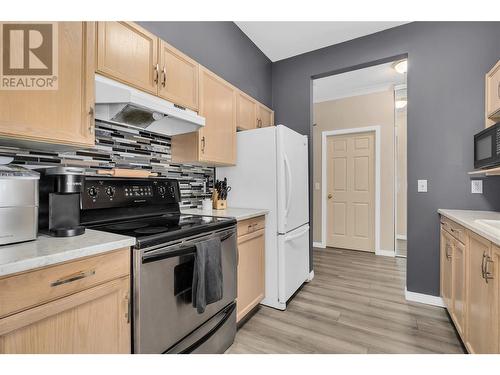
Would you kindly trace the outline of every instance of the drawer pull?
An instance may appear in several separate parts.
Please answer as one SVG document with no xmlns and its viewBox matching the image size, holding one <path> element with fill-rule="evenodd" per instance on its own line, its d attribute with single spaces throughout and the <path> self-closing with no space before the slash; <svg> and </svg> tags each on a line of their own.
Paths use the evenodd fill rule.
<svg viewBox="0 0 500 375">
<path fill-rule="evenodd" d="M 73 282 L 91 276 L 95 275 L 95 270 L 91 270 L 89 271 L 76 273 L 76 274 L 68 276 L 68 277 L 57 280 L 51 283 L 51 287 L 55 287 L 61 285 Z"/>
<path fill-rule="evenodd" d="M 490 256 L 486 256 L 485 260 L 484 273 L 484 278 L 487 284 L 488 282 L 488 280 L 494 279 L 493 272 L 490 272 L 488 269 L 488 264 L 493 263 L 493 262 Z"/>
<path fill-rule="evenodd" d="M 450 254 L 448 253 L 448 249 L 452 248 L 451 247 L 448 242 L 446 245 L 445 254 L 447 259 L 451 259 L 452 258 Z"/>
</svg>

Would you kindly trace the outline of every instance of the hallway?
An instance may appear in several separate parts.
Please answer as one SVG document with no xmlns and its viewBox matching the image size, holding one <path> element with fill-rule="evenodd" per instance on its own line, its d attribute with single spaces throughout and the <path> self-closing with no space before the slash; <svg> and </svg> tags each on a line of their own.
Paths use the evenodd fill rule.
<svg viewBox="0 0 500 375">
<path fill-rule="evenodd" d="M 404 296 L 406 269 L 406 259 L 376 256 L 371 253 L 328 248 L 314 250 L 314 264 L 315 278 L 311 283 L 305 284 L 289 304 L 285 312 L 262 306 L 237 333 L 234 344 L 228 349 L 227 353 L 410 353 L 464 353 L 463 349 L 446 311 L 442 308 L 407 302 Z"/>
</svg>

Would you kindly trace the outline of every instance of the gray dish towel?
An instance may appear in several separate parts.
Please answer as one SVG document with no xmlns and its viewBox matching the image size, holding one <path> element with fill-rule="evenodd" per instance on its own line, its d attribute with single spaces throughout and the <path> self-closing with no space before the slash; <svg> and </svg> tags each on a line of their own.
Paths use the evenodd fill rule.
<svg viewBox="0 0 500 375">
<path fill-rule="evenodd" d="M 204 312 L 207 305 L 221 300 L 223 296 L 223 278 L 221 256 L 221 242 L 219 237 L 216 237 L 196 244 L 196 255 L 194 263 L 192 290 L 192 304 L 200 314 Z"/>
</svg>

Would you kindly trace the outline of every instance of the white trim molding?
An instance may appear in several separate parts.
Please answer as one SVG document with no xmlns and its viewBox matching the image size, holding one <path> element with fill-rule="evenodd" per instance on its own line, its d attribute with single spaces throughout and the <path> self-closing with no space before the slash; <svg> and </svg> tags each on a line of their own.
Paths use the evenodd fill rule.
<svg viewBox="0 0 500 375">
<path fill-rule="evenodd" d="M 407 301 L 409 301 L 421 303 L 440 307 L 445 307 L 444 301 L 441 297 L 414 292 L 408 291 L 405 286 L 405 297 Z"/>
<path fill-rule="evenodd" d="M 407 236 L 406 235 L 402 235 L 398 234 L 397 236 L 396 234 L 396 239 L 398 240 L 402 240 L 406 241 L 407 240 Z"/>
<path fill-rule="evenodd" d="M 381 251 L 380 247 L 381 227 L 381 216 L 380 212 L 381 204 L 381 188 L 380 184 L 381 174 L 381 128 L 378 124 L 377 126 L 343 129 L 322 132 L 321 174 L 322 178 L 321 203 L 322 210 L 321 235 L 321 247 L 326 247 L 327 217 L 327 211 L 326 207 L 327 199 L 327 168 L 326 164 L 327 146 L 327 137 L 337 135 L 352 134 L 368 132 L 375 132 L 375 254 L 377 254 Z"/>
<path fill-rule="evenodd" d="M 325 244 L 321 242 L 313 242 L 313 247 L 318 248 L 324 248 L 322 249 L 326 248 Z"/>
<path fill-rule="evenodd" d="M 386 250 L 380 249 L 375 251 L 375 255 L 377 255 L 389 257 L 394 257 L 396 256 L 395 251 L 390 250 Z"/>
</svg>

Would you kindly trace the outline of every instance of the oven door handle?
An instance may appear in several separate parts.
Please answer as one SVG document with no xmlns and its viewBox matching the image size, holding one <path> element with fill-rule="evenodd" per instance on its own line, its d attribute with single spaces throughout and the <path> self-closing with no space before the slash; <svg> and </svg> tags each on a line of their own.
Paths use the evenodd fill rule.
<svg viewBox="0 0 500 375">
<path fill-rule="evenodd" d="M 181 247 L 175 250 L 149 255 L 144 255 L 142 259 L 142 264 L 150 263 L 153 262 L 173 257 L 181 256 L 191 254 L 196 252 L 196 246 L 194 244 L 183 247 Z M 236 235 L 236 232 L 232 232 L 221 238 L 221 243 Z"/>
</svg>

